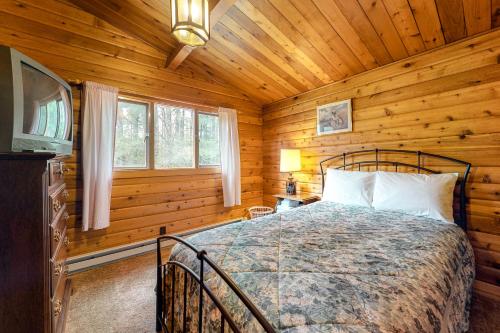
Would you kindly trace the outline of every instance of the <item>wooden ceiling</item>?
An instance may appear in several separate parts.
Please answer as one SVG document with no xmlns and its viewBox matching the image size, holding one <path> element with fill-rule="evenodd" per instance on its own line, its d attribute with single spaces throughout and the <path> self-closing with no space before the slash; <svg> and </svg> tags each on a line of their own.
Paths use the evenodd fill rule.
<svg viewBox="0 0 500 333">
<path fill-rule="evenodd" d="M 187 60 L 180 65 L 180 70 L 194 72 L 198 75 L 221 79 L 242 91 L 259 104 L 265 104 L 304 92 L 348 77 L 494 28 L 500 25 L 500 0 L 233 0 L 221 0 L 224 4 L 222 13 L 219 13 L 211 32 L 211 39 L 206 46 L 187 53 Z M 129 34 L 147 43 L 165 54 L 165 60 L 179 52 L 180 47 L 170 33 L 170 0 L 70 0 L 71 2 Z M 216 7 L 216 3 L 212 1 L 211 6 Z"/>
</svg>

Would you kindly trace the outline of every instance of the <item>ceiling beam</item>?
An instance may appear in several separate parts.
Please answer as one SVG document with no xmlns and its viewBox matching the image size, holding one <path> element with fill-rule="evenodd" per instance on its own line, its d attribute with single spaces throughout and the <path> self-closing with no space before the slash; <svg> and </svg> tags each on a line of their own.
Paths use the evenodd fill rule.
<svg viewBox="0 0 500 333">
<path fill-rule="evenodd" d="M 194 48 L 187 45 L 180 44 L 172 53 L 167 60 L 166 64 L 166 68 L 173 70 L 177 69 L 182 62 L 187 58 L 194 49 Z M 225 14 L 234 4 L 237 0 L 219 0 L 212 9 L 210 13 L 210 31 Z"/>
</svg>

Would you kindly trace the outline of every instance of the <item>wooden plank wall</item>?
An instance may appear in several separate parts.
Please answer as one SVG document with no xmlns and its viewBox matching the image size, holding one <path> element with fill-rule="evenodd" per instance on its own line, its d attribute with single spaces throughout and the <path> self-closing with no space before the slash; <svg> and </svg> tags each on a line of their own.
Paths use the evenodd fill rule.
<svg viewBox="0 0 500 333">
<path fill-rule="evenodd" d="M 301 192 L 321 194 L 321 181 L 318 162 L 327 157 L 346 151 L 375 148 L 396 148 L 426 151 L 446 155 L 471 162 L 473 166 L 471 180 L 467 187 L 469 223 L 469 235 L 475 250 L 477 265 L 477 289 L 500 297 L 500 59 L 500 29 L 489 33 L 400 61 L 306 93 L 268 105 L 264 107 L 264 200 L 266 205 L 274 205 L 274 200 L 271 195 L 283 191 L 287 175 L 279 173 L 279 148 L 301 148 L 303 171 L 294 175 L 299 182 L 298 187 Z M 352 97 L 353 113 L 353 132 L 320 137 L 316 136 L 316 106 Z"/>
<path fill-rule="evenodd" d="M 70 214 L 69 233 L 71 243 L 69 255 L 76 255 L 156 237 L 161 226 L 167 226 L 167 232 L 176 232 L 242 216 L 246 207 L 262 204 L 262 110 L 244 95 L 226 84 L 204 77 L 197 77 L 188 72 L 172 73 L 163 68 L 166 56 L 147 45 L 119 31 L 102 21 L 64 1 L 48 0 L 41 2 L 34 0 L 4 1 L 0 7 L 0 44 L 11 46 L 40 62 L 66 79 L 90 80 L 112 85 L 124 92 L 159 99 L 171 99 L 207 105 L 232 107 L 238 110 L 242 166 L 243 205 L 232 209 L 224 209 L 222 205 L 220 171 L 216 169 L 165 171 L 115 172 L 112 199 L 111 227 L 102 231 L 92 231 L 84 233 L 80 231 L 81 196 L 80 137 L 80 91 L 74 88 L 75 126 L 74 156 L 69 160 L 67 180 L 70 196 L 68 208 Z"/>
</svg>

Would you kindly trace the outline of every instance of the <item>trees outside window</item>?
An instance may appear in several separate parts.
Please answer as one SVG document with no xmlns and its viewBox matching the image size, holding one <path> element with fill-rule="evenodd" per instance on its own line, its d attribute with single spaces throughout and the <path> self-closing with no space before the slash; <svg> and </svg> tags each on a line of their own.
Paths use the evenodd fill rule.
<svg viewBox="0 0 500 333">
<path fill-rule="evenodd" d="M 114 167 L 119 168 L 148 168 L 148 136 L 149 132 L 148 119 L 148 113 L 149 105 L 145 103 L 120 99 L 118 103 L 115 139 Z"/>
<path fill-rule="evenodd" d="M 159 103 L 155 104 L 143 102 L 119 99 L 115 143 L 115 168 L 128 168 L 137 169 L 150 167 L 156 169 L 190 168 L 218 166 L 220 164 L 218 132 L 218 118 L 217 114 L 198 110 L 188 107 Z M 151 148 L 152 154 L 148 154 Z"/>
</svg>

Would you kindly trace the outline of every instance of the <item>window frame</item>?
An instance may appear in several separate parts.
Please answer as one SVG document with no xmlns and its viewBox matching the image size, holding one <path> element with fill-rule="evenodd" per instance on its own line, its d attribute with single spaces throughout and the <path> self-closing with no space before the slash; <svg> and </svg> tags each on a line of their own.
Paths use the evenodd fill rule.
<svg viewBox="0 0 500 333">
<path fill-rule="evenodd" d="M 178 171 L 182 172 L 187 171 L 193 171 L 199 169 L 207 171 L 210 170 L 220 170 L 220 158 L 219 164 L 213 165 L 199 165 L 199 114 L 204 114 L 219 117 L 217 109 L 213 107 L 176 101 L 137 97 L 120 94 L 117 101 L 128 101 L 147 105 L 147 131 L 145 140 L 147 140 L 146 151 L 146 167 L 115 167 L 113 164 L 113 170 L 119 172 L 123 171 L 128 172 L 152 171 L 156 173 L 174 173 Z M 182 107 L 192 109 L 194 114 L 193 121 L 193 167 L 159 168 L 155 168 L 155 114 L 157 105 L 162 105 Z M 116 141 L 116 133 L 114 139 Z"/>
<path fill-rule="evenodd" d="M 147 106 L 146 115 L 146 123 L 145 138 L 146 144 L 145 146 L 146 150 L 145 155 L 146 153 L 146 163 L 145 167 L 128 167 L 118 166 L 118 167 L 114 165 L 114 155 L 113 158 L 113 171 L 142 171 L 151 169 L 152 161 L 153 161 L 151 151 L 152 144 L 155 145 L 151 141 L 155 139 L 151 137 L 151 131 L 152 125 L 152 121 L 154 121 L 151 116 L 151 109 L 152 105 L 151 101 L 145 99 L 120 95 L 119 94 L 117 102 L 117 114 L 118 112 L 118 103 L 121 101 L 145 105 Z M 115 127 L 114 144 L 113 153 L 116 146 L 116 127 L 117 117 L 115 121 Z"/>
</svg>

